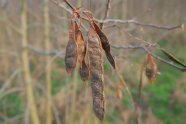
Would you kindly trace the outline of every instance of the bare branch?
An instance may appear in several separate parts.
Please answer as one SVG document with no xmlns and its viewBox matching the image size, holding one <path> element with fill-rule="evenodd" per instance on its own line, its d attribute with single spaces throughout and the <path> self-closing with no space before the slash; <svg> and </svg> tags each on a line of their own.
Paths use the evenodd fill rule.
<svg viewBox="0 0 186 124">
<path fill-rule="evenodd" d="M 162 62 L 175 68 L 182 71 L 186 71 L 186 68 L 184 67 L 178 66 L 173 63 L 174 62 L 168 61 L 160 57 L 148 50 L 148 47 L 151 47 L 149 46 L 136 45 L 136 46 L 131 45 L 127 46 L 121 45 L 117 46 L 119 45 L 112 45 L 113 48 L 120 49 L 141 49 L 150 54 L 156 59 Z"/>
<path fill-rule="evenodd" d="M 73 12 L 71 11 L 73 10 L 69 9 L 63 4 L 59 1 L 57 0 L 50 0 L 59 7 L 62 8 L 69 13 Z"/>
<path fill-rule="evenodd" d="M 107 2 L 105 14 L 103 20 L 106 20 L 107 17 L 108 19 L 110 7 L 111 0 L 108 0 Z M 101 23 L 100 26 L 101 30 L 103 28 L 104 24 L 105 23 Z"/>
<path fill-rule="evenodd" d="M 185 72 L 186 71 L 186 67 L 183 67 L 175 65 L 174 63 L 166 60 L 154 54 L 148 50 L 149 49 L 144 48 L 145 51 L 149 53 L 156 59 L 164 63 L 173 67 L 177 69 Z"/>
<path fill-rule="evenodd" d="M 56 55 L 60 57 L 64 54 L 58 50 L 55 50 L 47 51 L 43 49 L 43 50 L 30 45 L 26 45 L 28 46 L 22 47 L 28 49 L 33 52 L 37 54 L 48 56 L 56 56 Z"/>
<path fill-rule="evenodd" d="M 107 8 L 105 19 L 101 20 L 94 18 L 95 21 L 102 24 L 102 23 L 104 24 L 109 23 L 113 23 L 114 25 L 121 24 L 133 24 L 142 26 L 147 27 L 159 29 L 169 30 L 173 30 L 176 29 L 181 28 L 182 24 L 180 24 L 173 26 L 168 26 L 153 24 L 149 23 L 149 24 L 135 20 L 135 19 L 124 20 L 118 19 L 106 19 L 108 15 L 109 9 L 109 5 L 111 0 L 107 0 L 110 1 L 107 4 L 108 7 Z M 63 4 L 59 1 L 57 0 L 50 0 L 59 7 L 64 9 L 66 11 L 70 13 L 73 11 L 69 9 Z M 84 17 L 80 17 L 84 20 L 87 20 L 88 22 L 88 18 Z M 70 5 L 72 6 L 71 3 Z M 73 6 L 72 8 L 74 8 Z"/>
<path fill-rule="evenodd" d="M 138 21 L 133 19 L 127 20 L 113 19 L 108 19 L 104 20 L 97 20 L 98 22 L 103 23 L 114 23 L 114 25 L 121 24 L 125 24 L 129 23 L 142 26 L 154 28 L 160 29 L 171 30 L 177 29 L 182 27 L 181 26 L 182 24 L 177 25 L 173 26 L 167 26 L 152 24 L 148 24 L 141 22 Z"/>
<path fill-rule="evenodd" d="M 73 10 L 75 10 L 75 6 L 74 8 L 67 0 L 62 0 Z"/>
<path fill-rule="evenodd" d="M 166 60 L 160 57 L 148 50 L 148 48 L 155 47 L 155 44 L 150 44 L 146 45 L 111 45 L 112 48 L 119 49 L 140 49 L 150 54 L 156 59 L 162 62 L 175 68 L 182 71 L 186 71 L 186 68 L 181 66 L 175 65 L 173 62 L 169 61 Z M 27 47 L 23 47 L 26 48 L 36 53 L 37 54 L 48 56 L 56 56 L 62 58 L 64 58 L 64 53 L 63 53 L 59 50 L 55 50 L 47 51 L 37 48 L 34 47 L 30 45 L 25 46 Z"/>
</svg>

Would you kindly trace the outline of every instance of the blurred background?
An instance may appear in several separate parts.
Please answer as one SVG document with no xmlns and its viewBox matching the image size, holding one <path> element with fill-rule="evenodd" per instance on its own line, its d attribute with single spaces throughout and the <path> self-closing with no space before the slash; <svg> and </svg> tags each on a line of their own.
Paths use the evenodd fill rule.
<svg viewBox="0 0 186 124">
<path fill-rule="evenodd" d="M 48 0 L 0 0 L 0 124 L 101 124 L 186 124 L 186 74 L 172 67 L 161 62 L 157 61 L 159 74 L 153 83 L 150 84 L 143 73 L 143 84 L 141 104 L 137 104 L 139 100 L 138 94 L 141 66 L 146 60 L 146 54 L 143 50 L 137 49 L 118 49 L 112 48 L 112 54 L 114 55 L 118 68 L 117 72 L 113 69 L 104 56 L 104 78 L 106 105 L 105 119 L 102 123 L 96 118 L 92 109 L 92 103 L 90 81 L 82 82 L 78 73 L 78 70 L 71 76 L 66 73 L 64 62 L 65 47 L 68 40 L 70 15 L 67 11 Z M 109 16 L 110 19 L 121 19 L 123 20 L 134 19 L 146 24 L 152 24 L 168 26 L 172 26 L 186 23 L 186 0 L 111 0 L 111 6 Z M 128 23 L 122 24 L 115 24 L 111 23 L 105 25 L 104 31 L 112 45 L 143 45 L 147 42 L 157 44 L 174 55 L 180 60 L 186 63 L 186 32 L 183 28 L 179 28 L 172 30 L 168 30 L 142 26 Z M 98 19 L 103 19 L 106 7 L 107 0 L 69 0 L 74 6 L 81 7 L 92 11 L 93 15 Z M 131 94 L 129 94 L 125 85 L 122 90 L 122 97 L 118 98 L 116 95 L 121 80 L 125 80 Z M 151 49 L 154 54 L 167 59 L 162 52 L 156 49 Z M 61 1 L 61 3 L 66 6 L 66 4 Z"/>
</svg>

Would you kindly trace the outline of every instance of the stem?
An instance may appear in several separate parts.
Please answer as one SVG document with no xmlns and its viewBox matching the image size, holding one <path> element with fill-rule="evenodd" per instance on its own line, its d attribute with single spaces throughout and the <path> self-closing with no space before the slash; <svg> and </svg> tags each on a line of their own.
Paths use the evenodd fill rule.
<svg viewBox="0 0 186 124">
<path fill-rule="evenodd" d="M 46 87 L 47 91 L 46 106 L 46 124 L 52 124 L 52 110 L 50 98 L 51 98 L 51 92 L 52 88 L 51 83 L 51 64 L 50 62 L 51 58 L 52 57 L 48 56 L 46 58 Z M 44 27 L 45 41 L 45 45 L 46 53 L 48 50 L 49 52 L 51 48 L 50 43 L 50 26 L 49 11 L 49 0 L 45 0 L 44 3 Z"/>
<path fill-rule="evenodd" d="M 75 10 L 75 8 L 66 0 L 63 1 L 73 10 Z"/>
<path fill-rule="evenodd" d="M 36 105 L 35 103 L 33 90 L 32 81 L 30 71 L 29 63 L 28 50 L 26 49 L 25 48 L 22 52 L 23 71 L 23 74 L 26 85 L 26 91 L 29 107 L 29 109 L 31 113 L 30 112 L 31 116 L 31 119 L 33 124 L 40 124 L 38 115 Z M 22 46 L 27 46 L 28 42 L 27 35 L 28 35 L 27 28 L 27 22 L 26 5 L 26 0 L 22 0 L 22 6 L 21 15 L 22 31 Z"/>
<path fill-rule="evenodd" d="M 103 20 L 107 20 L 105 19 L 109 16 L 109 12 L 111 0 L 107 0 L 106 9 L 105 14 Z M 101 23 L 100 26 L 101 30 L 103 28 L 104 24 L 105 23 Z"/>
</svg>

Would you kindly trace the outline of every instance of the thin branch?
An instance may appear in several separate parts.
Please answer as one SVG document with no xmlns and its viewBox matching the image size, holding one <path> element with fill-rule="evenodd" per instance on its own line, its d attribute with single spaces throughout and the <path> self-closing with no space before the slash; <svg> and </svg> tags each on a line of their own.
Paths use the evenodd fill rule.
<svg viewBox="0 0 186 124">
<path fill-rule="evenodd" d="M 72 10 L 67 8 L 66 6 L 59 1 L 57 0 L 51 0 L 51 2 L 52 2 L 58 6 L 58 7 L 62 8 L 66 11 L 71 14 L 72 12 Z"/>
<path fill-rule="evenodd" d="M 177 25 L 173 26 L 164 26 L 164 25 L 150 24 L 152 23 L 148 24 L 135 20 L 135 19 L 126 20 L 114 19 L 99 20 L 95 19 L 100 23 L 105 23 L 103 24 L 108 23 L 113 23 L 114 25 L 121 24 L 130 24 L 128 23 L 138 25 L 146 27 L 154 28 L 168 30 L 172 30 L 176 29 L 181 28 L 181 26 L 182 24 Z"/>
<path fill-rule="evenodd" d="M 137 45 L 135 46 L 131 45 L 127 46 L 121 45 L 117 46 L 119 45 L 112 45 L 113 48 L 120 49 L 141 49 L 150 54 L 156 59 L 162 62 L 175 68 L 182 71 L 186 71 L 186 68 L 184 67 L 178 66 L 176 65 L 172 62 L 166 60 L 156 55 L 150 51 L 148 50 L 148 46 Z"/>
<path fill-rule="evenodd" d="M 103 20 L 106 20 L 107 17 L 108 19 L 110 7 L 111 0 L 108 0 L 106 5 L 106 9 L 105 14 Z M 103 28 L 104 24 L 105 23 L 101 23 L 100 26 L 101 30 Z"/>
<path fill-rule="evenodd" d="M 0 93 L 1 95 L 12 82 L 15 77 L 23 70 L 19 69 L 16 69 L 11 75 L 3 84 L 3 85 L 0 90 Z"/>
<path fill-rule="evenodd" d="M 176 29 L 181 28 L 182 24 L 180 24 L 173 26 L 168 26 L 153 24 L 149 23 L 149 24 L 135 20 L 135 19 L 124 20 L 118 19 L 111 19 L 101 20 L 94 18 L 95 21 L 102 24 L 103 22 L 103 24 L 112 23 L 115 25 L 120 24 L 133 24 L 142 26 L 147 27 L 159 29 L 169 30 L 173 30 Z M 69 9 L 63 4 L 59 1 L 57 0 L 51 0 L 52 2 L 58 6 L 58 7 L 63 8 L 63 9 L 71 14 L 72 10 Z M 88 18 L 82 16 L 81 18 L 84 20 L 88 21 Z M 107 10 L 108 11 L 109 11 L 109 6 Z M 108 7 L 110 3 L 109 1 L 108 5 Z M 69 2 L 67 3 L 70 4 L 72 6 Z M 108 13 L 107 11 L 107 16 L 108 14 Z"/>
<path fill-rule="evenodd" d="M 62 0 L 73 10 L 75 10 L 75 6 L 74 8 L 67 0 Z"/>
<path fill-rule="evenodd" d="M 53 50 L 47 51 L 43 49 L 40 49 L 30 45 L 26 45 L 28 46 L 23 47 L 23 49 L 28 49 L 33 52 L 37 54 L 48 56 L 56 56 L 56 55 L 60 57 L 64 54 L 60 51 L 58 50 Z"/>
<path fill-rule="evenodd" d="M 186 67 L 183 67 L 175 65 L 174 63 L 166 60 L 156 55 L 148 50 L 149 49 L 144 48 L 145 51 L 149 53 L 156 59 L 164 63 L 173 67 L 177 69 L 185 72 L 186 71 Z"/>
<path fill-rule="evenodd" d="M 140 49 L 146 52 L 151 54 L 154 58 L 160 61 L 173 67 L 177 69 L 182 71 L 186 71 L 186 68 L 184 67 L 178 66 L 173 63 L 174 62 L 168 61 L 156 55 L 150 51 L 149 52 L 148 48 L 153 47 L 155 47 L 155 45 L 153 44 L 149 45 L 111 45 L 112 48 L 119 49 Z M 38 54 L 44 55 L 47 56 L 57 56 L 62 58 L 64 57 L 64 53 L 63 53 L 59 50 L 55 50 L 47 51 L 37 48 L 34 47 L 30 45 L 25 46 L 27 47 L 23 47 L 26 48 Z"/>
</svg>

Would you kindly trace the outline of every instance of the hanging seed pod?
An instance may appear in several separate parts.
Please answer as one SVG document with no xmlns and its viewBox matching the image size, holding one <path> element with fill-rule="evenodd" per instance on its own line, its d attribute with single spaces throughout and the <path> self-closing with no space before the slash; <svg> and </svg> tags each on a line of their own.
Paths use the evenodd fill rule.
<svg viewBox="0 0 186 124">
<path fill-rule="evenodd" d="M 150 54 L 147 54 L 147 58 L 146 71 L 146 75 L 150 82 L 153 82 L 155 80 L 157 73 L 157 66 L 152 57 Z"/>
<path fill-rule="evenodd" d="M 102 45 L 102 47 L 106 54 L 108 60 L 114 69 L 115 69 L 115 61 L 110 52 L 110 45 L 107 37 L 106 36 L 101 30 L 97 24 L 93 21 L 93 23 L 95 30 L 99 37 Z"/>
<path fill-rule="evenodd" d="M 89 69 L 85 62 L 86 50 L 86 44 L 85 46 L 84 52 L 83 56 L 84 54 L 82 61 L 82 65 L 79 69 L 80 76 L 83 81 L 84 81 L 88 80 L 89 74 Z"/>
<path fill-rule="evenodd" d="M 97 117 L 101 120 L 103 120 L 104 116 L 105 109 L 104 108 L 104 94 L 103 77 L 103 69 L 102 56 L 102 52 L 101 45 L 99 39 L 99 38 L 94 30 L 91 25 L 88 34 L 88 48 L 87 48 L 89 64 L 90 72 L 90 78 L 92 91 L 93 103 L 93 109 Z"/>
<path fill-rule="evenodd" d="M 72 73 L 74 70 L 76 66 L 77 60 L 77 47 L 74 36 L 74 27 L 75 29 L 74 25 L 74 21 L 71 19 L 70 29 L 69 34 L 69 40 L 67 45 L 66 48 L 65 60 L 66 70 L 68 73 Z"/>
<path fill-rule="evenodd" d="M 79 70 L 80 76 L 83 81 L 86 81 L 88 79 L 89 75 L 89 71 L 87 66 L 85 62 L 86 50 L 86 46 L 81 30 L 80 30 L 78 25 L 76 21 L 75 24 L 75 31 L 76 41 L 77 47 L 78 59 L 80 66 Z"/>
<path fill-rule="evenodd" d="M 78 59 L 80 66 L 81 68 L 82 66 L 82 62 L 84 58 L 85 54 L 85 44 L 83 36 L 77 24 L 77 22 L 75 22 L 75 34 L 77 47 Z"/>
<path fill-rule="evenodd" d="M 87 47 L 85 43 L 85 45 L 84 54 L 82 62 L 82 67 L 79 68 L 79 71 L 81 79 L 84 81 L 88 80 L 89 74 L 89 69 L 85 62 L 85 58 L 87 51 Z"/>
<path fill-rule="evenodd" d="M 89 70 L 84 60 L 83 59 L 82 66 L 83 67 L 79 68 L 79 70 L 80 76 L 83 81 L 84 81 L 88 80 L 89 74 Z"/>
<path fill-rule="evenodd" d="M 180 66 L 186 67 L 186 64 L 183 63 L 170 53 L 165 50 L 166 49 L 161 49 L 162 52 L 171 60 L 177 64 L 182 65 Z"/>
</svg>

